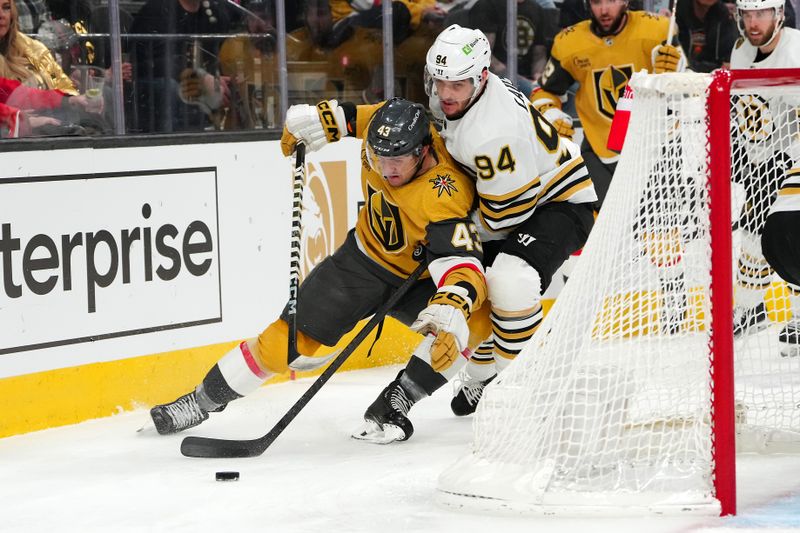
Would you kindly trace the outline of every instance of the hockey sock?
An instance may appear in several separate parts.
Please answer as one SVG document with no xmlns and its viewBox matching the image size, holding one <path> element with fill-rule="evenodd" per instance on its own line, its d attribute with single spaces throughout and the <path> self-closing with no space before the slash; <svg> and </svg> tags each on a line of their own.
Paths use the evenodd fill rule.
<svg viewBox="0 0 800 533">
<path fill-rule="evenodd" d="M 448 381 L 441 373 L 434 371 L 430 364 L 415 355 L 412 355 L 400 379 L 401 384 L 407 391 L 415 402 L 425 397 L 431 395 Z"/>
<path fill-rule="evenodd" d="M 510 361 L 516 357 L 538 328 L 543 318 L 543 308 L 539 302 L 535 307 L 518 311 L 509 311 L 493 308 L 491 316 L 492 321 L 494 342 L 495 365 L 504 366 L 501 358 Z"/>
<path fill-rule="evenodd" d="M 213 411 L 233 400 L 246 395 L 257 389 L 273 373 L 262 368 L 251 351 L 247 341 L 243 341 L 236 347 L 223 356 L 209 372 L 196 390 L 198 404 L 206 411 Z"/>
<path fill-rule="evenodd" d="M 754 235 L 745 232 L 742 238 L 742 251 L 738 260 L 738 269 L 736 274 L 735 303 L 737 307 L 748 309 L 754 307 L 762 302 L 764 293 L 770 286 L 773 271 L 762 255 L 760 243 Z"/>
<path fill-rule="evenodd" d="M 492 337 L 480 344 L 480 345 L 475 351 L 467 364 L 466 372 L 470 377 L 482 380 L 487 379 L 496 373 L 494 355 L 494 342 Z"/>
</svg>

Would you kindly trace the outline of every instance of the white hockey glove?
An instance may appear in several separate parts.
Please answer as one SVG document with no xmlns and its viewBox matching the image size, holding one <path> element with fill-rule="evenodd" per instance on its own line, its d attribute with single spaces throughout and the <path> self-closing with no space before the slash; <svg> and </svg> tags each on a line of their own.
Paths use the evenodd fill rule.
<svg viewBox="0 0 800 533">
<path fill-rule="evenodd" d="M 348 0 L 349 5 L 356 11 L 364 11 L 372 8 L 376 6 L 376 5 L 380 5 L 380 2 L 375 0 Z"/>
<path fill-rule="evenodd" d="M 315 106 L 304 104 L 291 106 L 288 111 L 281 141 L 283 155 L 288 156 L 293 153 L 297 142 L 301 141 L 305 144 L 308 151 L 314 151 L 318 150 L 330 142 L 337 141 L 347 134 L 345 113 L 336 100 L 323 100 Z"/>
<path fill-rule="evenodd" d="M 411 329 L 423 335 L 431 334 L 436 336 L 430 350 L 430 360 L 431 366 L 435 371 L 440 372 L 449 368 L 461 353 L 466 349 L 469 338 L 469 330 L 467 321 L 471 313 L 472 303 L 465 288 L 450 285 L 441 287 L 429 301 L 429 305 L 420 312 Z"/>
<path fill-rule="evenodd" d="M 651 58 L 655 74 L 659 74 L 667 72 L 676 72 L 683 71 L 685 67 L 685 59 L 680 48 L 664 43 L 654 47 L 651 53 Z"/>
<path fill-rule="evenodd" d="M 207 114 L 210 114 L 221 107 L 225 105 L 229 97 L 227 84 L 223 79 L 215 77 L 204 70 L 199 68 L 197 69 L 186 68 L 179 74 L 179 96 L 182 101 L 188 104 L 196 105 Z"/>
<path fill-rule="evenodd" d="M 573 119 L 570 115 L 566 113 L 551 100 L 548 98 L 540 98 L 532 101 L 532 104 L 556 130 L 559 135 L 572 140 L 575 131 L 573 125 Z"/>
</svg>

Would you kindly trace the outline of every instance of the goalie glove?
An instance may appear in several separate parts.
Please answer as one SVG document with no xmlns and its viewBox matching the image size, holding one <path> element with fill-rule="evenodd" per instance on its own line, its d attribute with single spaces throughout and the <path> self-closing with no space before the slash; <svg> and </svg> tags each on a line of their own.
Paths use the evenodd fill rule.
<svg viewBox="0 0 800 533">
<path fill-rule="evenodd" d="M 323 100 L 315 106 L 304 104 L 291 106 L 287 112 L 287 116 L 281 140 L 282 153 L 287 156 L 293 153 L 297 142 L 302 141 L 310 152 L 318 150 L 330 142 L 334 142 L 347 135 L 345 111 L 336 100 Z"/>
<path fill-rule="evenodd" d="M 471 313 L 472 302 L 467 295 L 467 290 L 462 287 L 448 285 L 440 288 L 429 301 L 428 306 L 420 312 L 417 318 L 411 326 L 412 330 L 424 335 L 430 334 L 436 336 L 430 349 L 430 364 L 434 371 L 440 372 L 449 368 L 460 354 L 467 348 L 469 333 L 467 321 Z"/>
<path fill-rule="evenodd" d="M 561 137 L 565 137 L 571 140 L 575 132 L 573 125 L 573 118 L 562 110 L 555 102 L 548 98 L 544 97 L 532 101 L 533 106 L 556 130 Z"/>
<path fill-rule="evenodd" d="M 685 66 L 685 59 L 680 48 L 664 43 L 654 47 L 651 53 L 651 57 L 655 75 L 667 72 L 674 72 L 683 71 Z"/>
</svg>

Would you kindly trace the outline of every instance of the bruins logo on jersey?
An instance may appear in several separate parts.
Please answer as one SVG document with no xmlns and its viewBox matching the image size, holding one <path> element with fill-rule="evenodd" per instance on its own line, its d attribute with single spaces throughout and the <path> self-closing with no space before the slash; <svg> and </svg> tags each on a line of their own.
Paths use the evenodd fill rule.
<svg viewBox="0 0 800 533">
<path fill-rule="evenodd" d="M 535 28 L 533 22 L 526 17 L 521 16 L 517 18 L 517 47 L 519 56 L 524 56 L 529 53 L 534 42 L 535 34 Z M 504 43 L 506 38 L 506 33 L 504 30 L 503 35 Z"/>
<path fill-rule="evenodd" d="M 622 96 L 625 88 L 633 72 L 633 64 L 621 66 L 610 65 L 602 69 L 592 71 L 593 76 L 595 97 L 597 108 L 601 114 L 610 120 L 613 119 L 618 101 Z"/>
<path fill-rule="evenodd" d="M 774 119 L 768 103 L 763 99 L 756 95 L 746 95 L 744 96 L 734 97 L 734 108 L 736 111 L 736 121 L 739 132 L 749 141 L 754 142 L 766 140 L 772 134 Z"/>
<path fill-rule="evenodd" d="M 398 252 L 406 246 L 406 238 L 400 215 L 400 209 L 395 205 L 387 201 L 382 192 L 376 190 L 367 183 L 367 207 L 369 215 L 369 226 L 372 234 L 387 252 Z"/>
</svg>

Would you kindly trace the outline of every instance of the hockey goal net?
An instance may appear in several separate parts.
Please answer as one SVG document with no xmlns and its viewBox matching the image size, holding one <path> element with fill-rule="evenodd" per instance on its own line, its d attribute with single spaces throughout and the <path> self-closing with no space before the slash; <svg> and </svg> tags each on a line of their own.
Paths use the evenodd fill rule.
<svg viewBox="0 0 800 533">
<path fill-rule="evenodd" d="M 753 252 L 742 244 L 742 228 L 758 231 L 784 173 L 797 164 L 800 70 L 778 71 L 719 71 L 714 74 L 636 74 L 630 82 L 635 97 L 626 142 L 608 196 L 574 272 L 527 349 L 486 390 L 475 416 L 472 452 L 447 469 L 439 478 L 439 497 L 448 505 L 545 513 L 735 512 L 735 442 L 762 450 L 791 448 L 800 441 L 800 357 L 782 355 L 778 334 L 789 318 L 785 283 L 769 276 L 769 268 L 749 275 L 761 284 L 768 319 L 733 338 L 734 291 L 741 254 Z"/>
</svg>

